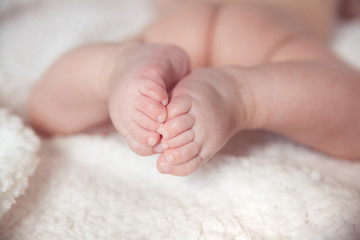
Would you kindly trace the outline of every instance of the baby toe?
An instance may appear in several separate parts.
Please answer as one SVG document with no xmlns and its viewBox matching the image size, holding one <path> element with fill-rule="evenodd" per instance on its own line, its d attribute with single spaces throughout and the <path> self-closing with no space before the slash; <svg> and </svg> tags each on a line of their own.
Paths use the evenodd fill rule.
<svg viewBox="0 0 360 240">
<path fill-rule="evenodd" d="M 158 169 L 161 173 L 170 174 L 177 176 L 187 176 L 191 174 L 197 170 L 202 164 L 203 163 L 203 159 L 198 155 L 193 158 L 190 160 L 184 163 L 178 164 L 170 164 L 166 162 L 165 157 L 161 155 L 158 160 L 157 165 Z"/>
<path fill-rule="evenodd" d="M 135 109 L 143 113 L 152 119 L 161 123 L 165 121 L 167 116 L 167 114 L 165 106 L 158 102 L 148 97 L 141 95 L 135 100 Z"/>
<path fill-rule="evenodd" d="M 164 139 L 169 139 L 174 137 L 188 130 L 193 127 L 195 122 L 195 118 L 191 115 L 189 114 L 185 114 L 171 120 L 165 123 L 158 131 L 162 135 Z"/>
<path fill-rule="evenodd" d="M 154 146 L 158 143 L 160 139 L 160 135 L 158 133 L 151 131 L 149 131 L 139 126 L 137 123 L 133 122 L 131 124 L 130 122 L 128 129 L 131 136 L 137 141 L 141 144 L 146 146 L 150 146 L 150 147 Z"/>
<path fill-rule="evenodd" d="M 177 148 L 189 143 L 194 140 L 195 134 L 193 130 L 194 129 L 190 129 L 186 131 L 173 138 L 167 140 L 163 139 L 161 143 L 162 145 L 163 150 L 165 150 L 171 148 Z"/>
<path fill-rule="evenodd" d="M 183 146 L 177 148 L 171 149 L 166 150 L 164 154 L 165 156 L 166 161 L 171 164 L 177 164 L 186 162 L 193 158 L 198 154 L 200 150 L 200 146 L 194 141 L 191 142 Z"/>
<path fill-rule="evenodd" d="M 156 82 L 155 81 L 147 80 L 148 81 L 144 81 L 144 83 L 140 85 L 139 90 L 140 93 L 160 103 L 165 106 L 168 102 L 168 94 L 164 86 L 163 86 Z"/>
<path fill-rule="evenodd" d="M 135 111 L 133 118 L 134 122 L 138 124 L 141 127 L 150 131 L 156 132 L 157 131 L 159 127 L 159 123 L 150 118 L 146 115 L 143 113 L 139 111 Z"/>
<path fill-rule="evenodd" d="M 172 98 L 170 103 L 169 103 L 167 107 L 168 113 L 168 119 L 171 119 L 181 115 L 187 113 L 191 110 L 191 100 L 186 96 L 178 96 L 173 98 Z"/>
<path fill-rule="evenodd" d="M 148 156 L 154 154 L 154 152 L 153 147 L 150 147 L 143 145 L 136 140 L 129 134 L 125 137 L 128 145 L 132 151 L 139 155 L 144 156 Z"/>
</svg>

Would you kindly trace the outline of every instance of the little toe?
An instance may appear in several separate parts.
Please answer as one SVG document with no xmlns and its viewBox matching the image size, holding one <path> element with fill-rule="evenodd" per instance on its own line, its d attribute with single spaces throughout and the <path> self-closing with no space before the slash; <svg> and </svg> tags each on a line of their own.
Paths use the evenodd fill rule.
<svg viewBox="0 0 360 240">
<path fill-rule="evenodd" d="M 203 163 L 204 162 L 202 158 L 198 155 L 195 156 L 195 157 L 188 161 L 184 163 L 178 164 L 170 164 L 166 161 L 165 156 L 164 157 L 163 154 L 159 157 L 157 164 L 158 170 L 162 173 L 167 174 L 171 174 L 177 176 L 187 176 L 191 174 L 197 170 Z"/>
<path fill-rule="evenodd" d="M 145 84 L 141 84 L 139 88 L 139 92 L 144 95 L 160 103 L 165 106 L 168 102 L 168 94 L 165 88 L 165 87 L 154 81 L 148 80 L 143 83 Z"/>
<path fill-rule="evenodd" d="M 128 129 L 131 136 L 137 141 L 141 144 L 147 146 L 153 147 L 154 146 L 158 143 L 160 139 L 160 135 L 158 133 L 151 131 L 149 131 L 139 126 L 137 123 L 133 122 L 129 124 Z"/>
<path fill-rule="evenodd" d="M 165 156 L 166 161 L 171 164 L 177 164 L 186 162 L 193 158 L 198 154 L 200 150 L 200 146 L 194 141 L 191 142 L 183 146 L 177 148 L 171 149 L 166 150 L 164 154 Z"/>
<path fill-rule="evenodd" d="M 153 149 L 153 147 L 146 146 L 140 143 L 136 140 L 129 134 L 124 138 L 126 139 L 127 143 L 131 150 L 137 154 L 141 155 L 142 156 L 147 156 L 151 155 L 155 153 Z"/>
<path fill-rule="evenodd" d="M 158 130 L 159 126 L 159 122 L 153 120 L 143 113 L 139 111 L 135 111 L 133 119 L 135 123 L 136 123 L 141 127 L 147 130 L 155 132 Z"/>
<path fill-rule="evenodd" d="M 136 98 L 135 103 L 135 109 L 143 113 L 152 119 L 161 123 L 162 123 L 166 120 L 167 114 L 167 113 L 166 109 L 164 105 L 148 97 L 141 95 Z"/>
<path fill-rule="evenodd" d="M 173 98 L 172 98 L 170 103 L 169 103 L 167 107 L 168 113 L 168 119 L 171 119 L 181 115 L 187 113 L 191 110 L 191 100 L 186 96 L 178 96 Z"/>
<path fill-rule="evenodd" d="M 163 139 L 161 142 L 163 150 L 165 150 L 171 148 L 177 148 L 189 143 L 194 140 L 195 134 L 193 130 L 194 129 L 190 129 L 186 131 L 173 138 L 167 140 Z"/>
<path fill-rule="evenodd" d="M 188 130 L 193 127 L 195 123 L 195 119 L 192 115 L 188 114 L 184 114 L 165 123 L 158 131 L 162 135 L 164 139 L 169 139 L 174 137 Z"/>
</svg>

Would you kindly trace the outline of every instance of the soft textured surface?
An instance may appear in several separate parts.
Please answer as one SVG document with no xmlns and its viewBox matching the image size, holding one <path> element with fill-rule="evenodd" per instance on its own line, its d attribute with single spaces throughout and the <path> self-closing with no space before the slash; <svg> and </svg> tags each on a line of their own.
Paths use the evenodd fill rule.
<svg viewBox="0 0 360 240">
<path fill-rule="evenodd" d="M 279 137 L 260 132 L 245 132 L 238 135 L 211 161 L 190 177 L 182 178 L 158 174 L 155 165 L 156 157 L 140 157 L 132 153 L 118 134 L 103 136 L 81 135 L 43 140 L 40 152 L 41 161 L 30 181 L 25 194 L 17 199 L 17 203 L 0 219 L 0 239 L 42 239 L 228 239 L 335 239 L 355 240 L 360 238 L 360 164 L 332 158 L 309 150 Z M 19 0 L 15 1 L 4 1 L 0 8 L 2 12 L 0 27 L 0 105 L 7 107 L 26 120 L 26 98 L 31 87 L 50 63 L 63 52 L 75 46 L 89 41 L 122 39 L 136 32 L 154 15 L 146 0 L 99 1 L 65 1 L 57 0 L 43 1 Z M 335 48 L 356 65 L 360 63 L 358 39 L 360 35 L 360 23 L 344 26 L 334 42 Z M 25 157 L 25 153 L 14 148 L 10 153 Z M 36 138 L 29 138 L 27 143 L 36 145 Z M 9 129 L 1 124 L 0 135 Z M 5 10 L 12 4 L 21 4 L 16 8 Z M 18 136 L 9 136 L 14 138 L 23 136 L 21 130 Z M 0 181 L 5 176 L 0 170 Z M 6 197 L 0 193 L 1 202 Z M 18 179 L 26 180 L 26 174 Z"/>
<path fill-rule="evenodd" d="M 0 217 L 9 209 L 19 195 L 23 194 L 28 184 L 28 178 L 34 171 L 39 161 L 37 154 L 40 142 L 38 138 L 31 129 L 24 126 L 21 120 L 17 117 L 12 115 L 6 110 L 0 108 Z"/>
</svg>

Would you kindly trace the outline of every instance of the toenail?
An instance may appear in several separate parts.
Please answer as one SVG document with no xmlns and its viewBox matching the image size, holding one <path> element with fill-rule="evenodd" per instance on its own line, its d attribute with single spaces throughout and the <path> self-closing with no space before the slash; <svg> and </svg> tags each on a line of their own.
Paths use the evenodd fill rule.
<svg viewBox="0 0 360 240">
<path fill-rule="evenodd" d="M 161 114 L 157 117 L 157 121 L 161 123 L 163 123 L 166 119 L 166 114 L 164 113 L 162 114 Z"/>
<path fill-rule="evenodd" d="M 169 148 L 168 144 L 166 143 L 162 143 L 162 147 L 164 151 Z"/>
<path fill-rule="evenodd" d="M 163 147 L 161 143 L 157 144 L 154 148 L 154 152 L 159 153 L 165 152 L 164 151 Z"/>
<path fill-rule="evenodd" d="M 161 123 L 161 125 L 157 130 L 156 132 L 161 135 L 162 135 L 163 130 L 163 126 Z"/>
<path fill-rule="evenodd" d="M 160 164 L 160 171 L 163 173 L 170 173 L 171 169 L 171 168 L 170 164 L 164 162 Z"/>
<path fill-rule="evenodd" d="M 174 161 L 174 156 L 172 155 L 166 155 L 166 159 L 168 163 L 173 163 Z"/>
<path fill-rule="evenodd" d="M 162 105 L 166 106 L 168 102 L 168 99 L 163 100 L 162 103 L 161 101 Z"/>
<path fill-rule="evenodd" d="M 149 146 L 153 146 L 157 143 L 156 142 L 155 138 L 151 137 L 149 138 L 148 138 L 147 142 Z"/>
<path fill-rule="evenodd" d="M 169 133 L 165 130 L 163 128 L 162 133 L 163 138 L 168 139 L 170 137 Z"/>
</svg>

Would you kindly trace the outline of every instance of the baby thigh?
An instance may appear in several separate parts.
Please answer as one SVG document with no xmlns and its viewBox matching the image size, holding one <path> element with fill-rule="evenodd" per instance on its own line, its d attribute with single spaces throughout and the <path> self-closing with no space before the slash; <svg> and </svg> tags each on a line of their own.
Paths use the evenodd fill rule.
<svg viewBox="0 0 360 240">
<path fill-rule="evenodd" d="M 209 67 L 229 65 L 251 66 L 259 64 L 265 61 L 277 47 L 289 40 L 294 36 L 308 31 L 305 26 L 295 20 L 271 5 L 258 4 L 252 3 L 234 2 L 236 3 L 200 3 L 186 4 L 171 11 L 161 17 L 147 28 L 142 36 L 146 42 L 153 42 L 174 44 L 182 48 L 189 54 L 193 68 L 202 67 Z"/>
<path fill-rule="evenodd" d="M 209 58 L 210 66 L 238 65 L 247 67 L 257 65 L 271 60 L 272 56 L 285 45 L 302 35 L 310 35 L 310 29 L 304 24 L 279 8 L 271 5 L 256 3 L 232 3 L 224 5 L 219 9 L 214 22 Z"/>
<path fill-rule="evenodd" d="M 214 16 L 215 12 L 215 7 L 213 4 L 194 2 L 196 3 L 188 3 L 182 4 L 170 10 L 163 14 L 155 21 L 146 28 L 143 34 L 143 41 L 150 43 L 163 43 L 176 45 L 186 51 L 190 58 L 192 68 L 202 67 L 207 65 L 208 44 Z"/>
</svg>

